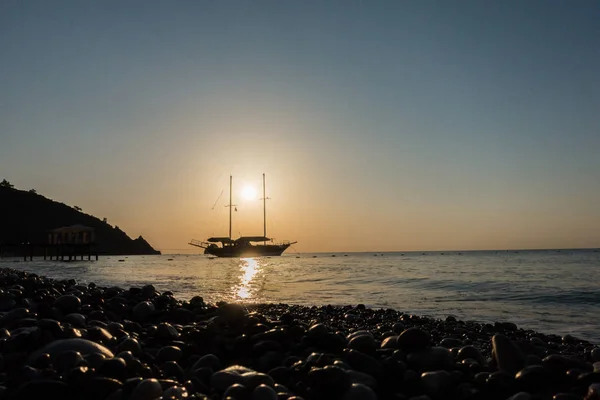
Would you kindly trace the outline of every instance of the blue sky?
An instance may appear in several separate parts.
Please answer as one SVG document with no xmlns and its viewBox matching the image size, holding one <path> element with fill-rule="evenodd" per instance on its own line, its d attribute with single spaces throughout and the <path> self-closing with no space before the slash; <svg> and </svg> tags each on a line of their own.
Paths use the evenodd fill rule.
<svg viewBox="0 0 600 400">
<path fill-rule="evenodd" d="M 8 0 L 0 2 L 0 174 L 22 189 L 34 187 L 41 193 L 109 220 L 134 236 L 142 234 L 162 250 L 185 248 L 188 238 L 227 233 L 225 209 L 210 210 L 232 173 L 237 185 L 260 185 L 260 174 L 268 173 L 273 236 L 299 240 L 299 250 L 393 250 L 599 246 L 600 162 L 596 154 L 600 146 L 600 23 L 600 4 L 594 1 L 285 1 L 49 1 Z M 261 227 L 260 203 L 242 206 L 235 222 L 240 233 L 249 234 Z"/>
</svg>

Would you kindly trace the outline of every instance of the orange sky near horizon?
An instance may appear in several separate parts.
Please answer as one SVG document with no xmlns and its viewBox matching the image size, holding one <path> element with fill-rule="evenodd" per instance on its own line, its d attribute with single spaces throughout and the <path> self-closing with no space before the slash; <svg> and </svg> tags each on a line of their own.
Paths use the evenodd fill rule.
<svg viewBox="0 0 600 400">
<path fill-rule="evenodd" d="M 227 204 L 229 175 L 234 177 L 234 236 L 262 234 L 262 203 L 240 199 L 239 190 L 250 184 L 261 194 L 261 176 L 266 172 L 269 237 L 299 242 L 286 252 L 405 251 L 570 248 L 600 248 L 600 187 L 598 183 L 600 136 L 600 55 L 597 44 L 600 3 L 530 2 L 517 1 L 456 3 L 443 1 L 333 2 L 310 1 L 260 3 L 187 1 L 99 2 L 8 0 L 0 4 L 0 176 L 24 191 L 33 188 L 48 198 L 73 206 L 119 227 L 132 237 L 144 236 L 152 246 L 166 253 L 202 252 L 188 244 L 189 240 L 228 235 Z M 220 202 L 210 210 L 222 191 Z"/>
</svg>

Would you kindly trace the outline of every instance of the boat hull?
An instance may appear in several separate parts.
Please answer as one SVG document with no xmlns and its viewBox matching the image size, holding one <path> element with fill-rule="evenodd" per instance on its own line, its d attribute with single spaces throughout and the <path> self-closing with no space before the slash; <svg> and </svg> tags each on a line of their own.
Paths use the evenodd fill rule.
<svg viewBox="0 0 600 400">
<path fill-rule="evenodd" d="M 206 248 L 204 253 L 219 257 L 228 257 L 230 258 L 271 256 L 281 256 L 284 251 L 291 245 L 289 244 L 269 244 L 265 245 L 235 246 L 216 247 L 218 246 Z"/>
</svg>

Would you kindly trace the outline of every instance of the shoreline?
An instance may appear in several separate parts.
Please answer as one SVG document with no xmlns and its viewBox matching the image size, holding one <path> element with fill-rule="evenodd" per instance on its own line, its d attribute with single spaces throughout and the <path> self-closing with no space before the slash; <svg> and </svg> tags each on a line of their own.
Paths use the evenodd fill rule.
<svg viewBox="0 0 600 400">
<path fill-rule="evenodd" d="M 488 324 L 457 320 L 453 317 L 437 319 L 403 313 L 392 309 L 371 309 L 362 305 L 344 306 L 306 306 L 279 304 L 206 303 L 199 295 L 187 300 L 175 299 L 169 291 L 160 293 L 151 285 L 136 288 L 98 287 L 94 284 L 79 285 L 73 280 L 56 280 L 8 268 L 0 268 L 0 397 L 14 399 L 45 397 L 75 399 L 84 398 L 105 399 L 203 398 L 268 399 L 388 399 L 506 399 L 523 392 L 518 399 L 535 398 L 545 399 L 561 393 L 564 399 L 584 398 L 594 383 L 600 383 L 600 351 L 592 343 L 567 335 L 562 337 L 521 329 L 511 322 Z"/>
</svg>

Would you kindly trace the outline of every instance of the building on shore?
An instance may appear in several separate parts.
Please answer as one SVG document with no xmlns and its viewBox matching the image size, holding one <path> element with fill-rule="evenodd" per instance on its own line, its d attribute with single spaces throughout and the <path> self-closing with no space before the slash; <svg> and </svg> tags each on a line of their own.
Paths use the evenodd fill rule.
<svg viewBox="0 0 600 400">
<path fill-rule="evenodd" d="M 51 230 L 48 234 L 48 244 L 53 245 L 76 245 L 95 244 L 95 231 L 93 228 L 81 225 L 72 225 L 70 226 L 62 227 Z"/>
</svg>

